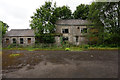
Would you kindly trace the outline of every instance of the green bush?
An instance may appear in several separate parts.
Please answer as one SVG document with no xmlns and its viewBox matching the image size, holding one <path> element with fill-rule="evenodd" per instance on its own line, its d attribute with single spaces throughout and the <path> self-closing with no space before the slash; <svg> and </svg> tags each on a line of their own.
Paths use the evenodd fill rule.
<svg viewBox="0 0 120 80">
<path fill-rule="evenodd" d="M 33 48 L 56 48 L 58 46 L 54 44 L 49 44 L 45 43 L 47 44 L 42 43 L 38 43 L 38 44 L 33 45 Z"/>
<path fill-rule="evenodd" d="M 99 47 L 107 47 L 104 45 L 99 45 Z"/>
<path fill-rule="evenodd" d="M 87 49 L 91 46 L 88 45 L 83 45 L 82 48 Z"/>
<path fill-rule="evenodd" d="M 65 51 L 70 51 L 70 48 L 65 48 Z"/>
<path fill-rule="evenodd" d="M 116 44 L 110 44 L 109 47 L 118 47 L 118 45 Z"/>
<path fill-rule="evenodd" d="M 81 48 L 82 48 L 82 45 L 78 46 Z"/>
<path fill-rule="evenodd" d="M 18 47 L 23 47 L 21 45 L 15 44 L 11 44 L 7 46 L 7 48 L 11 48 Z"/>
</svg>

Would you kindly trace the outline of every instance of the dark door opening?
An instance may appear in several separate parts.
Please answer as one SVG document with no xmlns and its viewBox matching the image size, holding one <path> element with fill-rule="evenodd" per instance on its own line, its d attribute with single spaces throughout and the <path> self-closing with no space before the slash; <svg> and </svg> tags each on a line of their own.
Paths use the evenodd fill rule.
<svg viewBox="0 0 120 80">
<path fill-rule="evenodd" d="M 7 37 L 6 42 L 6 44 L 9 44 L 9 39 Z"/>
<path fill-rule="evenodd" d="M 63 37 L 63 43 L 67 44 L 66 43 L 68 42 L 69 38 L 67 37 Z"/>
<path fill-rule="evenodd" d="M 80 37 L 76 36 L 76 42 L 78 42 L 78 38 Z"/>
<path fill-rule="evenodd" d="M 16 40 L 17 39 L 13 38 L 13 44 L 16 44 Z"/>
</svg>

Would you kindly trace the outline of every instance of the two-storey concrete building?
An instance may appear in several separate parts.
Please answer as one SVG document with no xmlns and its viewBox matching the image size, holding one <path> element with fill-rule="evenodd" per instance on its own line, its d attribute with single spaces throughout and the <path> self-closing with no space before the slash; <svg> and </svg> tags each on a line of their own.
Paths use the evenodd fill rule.
<svg viewBox="0 0 120 80">
<path fill-rule="evenodd" d="M 86 20 L 75 19 L 72 19 L 68 20 L 58 20 L 56 23 L 56 34 L 62 34 L 55 37 L 56 41 L 57 42 L 55 43 L 60 45 L 61 39 L 62 36 L 63 38 L 62 39 L 63 41 L 67 41 L 72 44 L 77 45 L 86 44 L 88 41 L 87 37 L 84 35 L 86 35 L 88 30 L 87 31 L 87 26 L 91 25 L 89 24 L 91 23 Z"/>
</svg>

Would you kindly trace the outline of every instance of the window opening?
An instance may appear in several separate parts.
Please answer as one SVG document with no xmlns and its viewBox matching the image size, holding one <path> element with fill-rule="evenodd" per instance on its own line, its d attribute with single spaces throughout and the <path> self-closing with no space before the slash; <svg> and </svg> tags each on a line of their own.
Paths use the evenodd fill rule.
<svg viewBox="0 0 120 80">
<path fill-rule="evenodd" d="M 82 28 L 81 31 L 81 33 L 87 33 L 87 28 Z"/>
<path fill-rule="evenodd" d="M 13 38 L 13 44 L 16 44 L 16 40 L 17 39 Z"/>
<path fill-rule="evenodd" d="M 69 33 L 69 30 L 67 29 L 62 29 L 62 33 Z"/>
<path fill-rule="evenodd" d="M 23 38 L 20 38 L 20 44 L 23 44 Z"/>
<path fill-rule="evenodd" d="M 76 42 L 78 42 L 78 38 L 80 37 L 76 36 Z"/>
</svg>

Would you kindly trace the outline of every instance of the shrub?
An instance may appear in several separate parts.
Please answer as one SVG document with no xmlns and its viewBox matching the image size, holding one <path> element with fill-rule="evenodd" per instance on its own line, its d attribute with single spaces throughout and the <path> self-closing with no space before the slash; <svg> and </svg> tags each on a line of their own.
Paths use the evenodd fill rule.
<svg viewBox="0 0 120 80">
<path fill-rule="evenodd" d="M 13 48 L 17 47 L 18 48 L 22 48 L 24 46 L 17 44 L 11 44 L 6 47 L 8 48 Z"/>
<path fill-rule="evenodd" d="M 70 51 L 70 48 L 65 48 L 65 51 Z"/>
<path fill-rule="evenodd" d="M 87 49 L 91 46 L 87 45 L 83 45 L 83 47 L 81 48 Z"/>
<path fill-rule="evenodd" d="M 99 45 L 99 47 L 105 47 L 105 45 Z"/>
<path fill-rule="evenodd" d="M 110 44 L 109 47 L 118 47 L 117 44 Z"/>
</svg>

